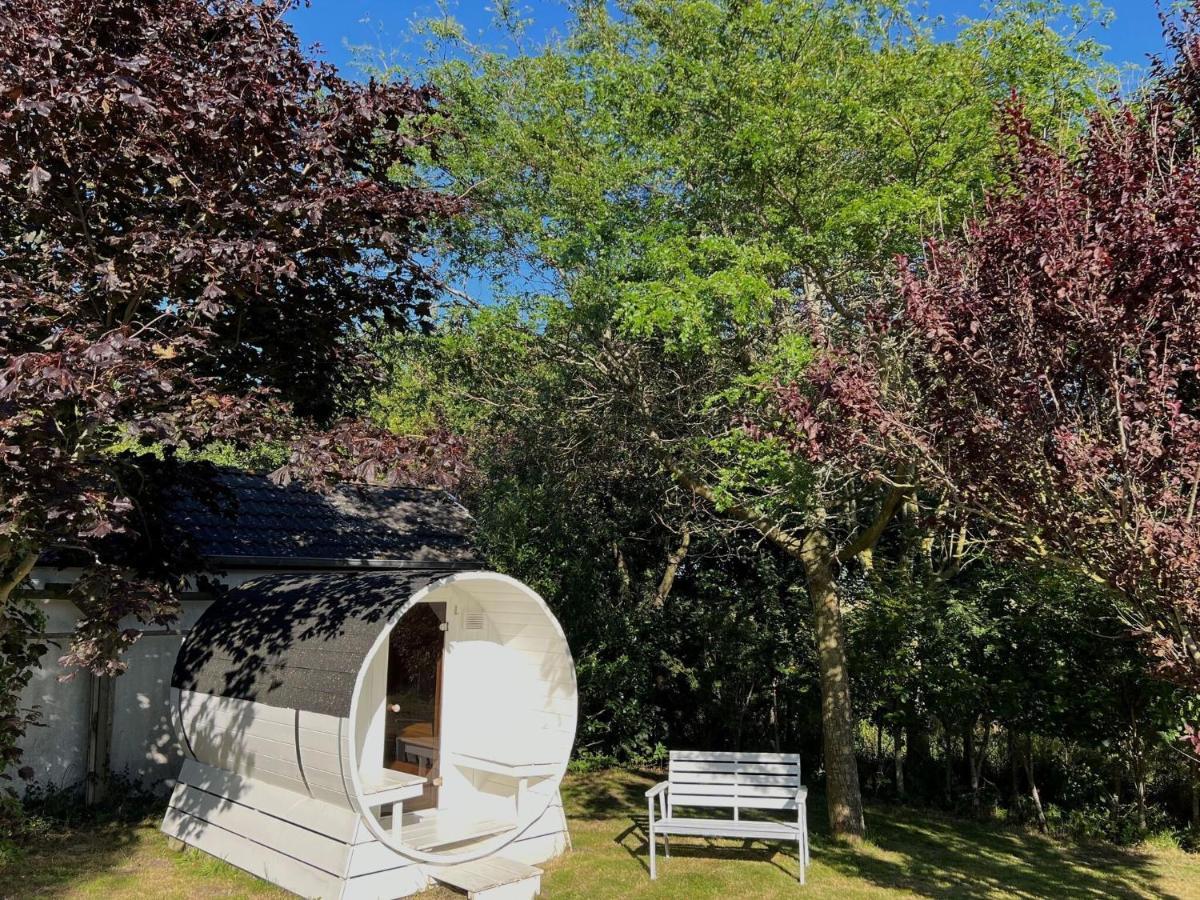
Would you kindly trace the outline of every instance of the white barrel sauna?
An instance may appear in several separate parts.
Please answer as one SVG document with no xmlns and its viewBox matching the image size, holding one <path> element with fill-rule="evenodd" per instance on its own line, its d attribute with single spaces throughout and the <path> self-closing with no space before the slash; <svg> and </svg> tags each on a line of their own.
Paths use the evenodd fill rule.
<svg viewBox="0 0 1200 900">
<path fill-rule="evenodd" d="M 172 701 L 188 755 L 162 826 L 167 834 L 304 896 L 394 898 L 425 889 L 432 879 L 479 887 L 482 870 L 514 897 L 514 881 L 522 879 L 536 893 L 536 870 L 528 867 L 563 852 L 568 842 L 559 793 L 577 727 L 577 693 L 573 661 L 561 627 L 538 594 L 516 580 L 492 572 L 416 570 L 273 575 L 249 581 L 214 602 L 184 641 L 172 678 Z"/>
</svg>

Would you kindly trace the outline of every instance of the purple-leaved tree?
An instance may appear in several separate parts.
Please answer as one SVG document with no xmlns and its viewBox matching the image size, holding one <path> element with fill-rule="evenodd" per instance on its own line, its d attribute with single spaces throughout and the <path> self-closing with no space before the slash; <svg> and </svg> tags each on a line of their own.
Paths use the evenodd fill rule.
<svg viewBox="0 0 1200 900">
<path fill-rule="evenodd" d="M 83 615 L 68 660 L 101 671 L 119 671 L 118 653 L 135 636 L 117 626 L 124 616 L 157 623 L 174 615 L 183 565 L 153 538 L 151 498 L 175 451 L 219 439 L 246 446 L 273 440 L 293 446 L 280 478 L 451 480 L 462 454 L 447 434 L 408 438 L 382 433 L 344 414 L 369 387 L 375 370 L 362 338 L 366 325 L 420 322 L 435 295 L 435 283 L 420 262 L 433 223 L 458 211 L 459 201 L 422 187 L 412 173 L 422 161 L 434 158 L 442 126 L 433 89 L 405 84 L 351 84 L 305 56 L 283 16 L 286 0 L 0 0 L 0 619 L 37 560 L 47 552 L 70 553 L 85 571 L 71 595 Z M 20 726 L 10 697 L 1 713 L 8 734 Z M 152 446 L 168 464 L 117 451 Z"/>
<path fill-rule="evenodd" d="M 1162 677 L 1200 687 L 1200 144 L 1200 4 L 1167 26 L 1173 61 L 1158 64 L 1153 91 L 1143 100 L 1094 115 L 1081 149 L 1068 154 L 1034 135 L 1016 102 L 1007 115 L 1011 149 L 1006 183 L 991 194 L 982 215 L 959 236 L 931 242 L 923 258 L 901 261 L 901 314 L 881 305 L 869 326 L 848 343 L 826 347 L 808 382 L 780 387 L 786 434 L 808 455 L 844 460 L 863 476 L 955 504 L 982 524 L 981 534 L 1005 550 L 1064 563 L 1109 587 Z"/>
</svg>

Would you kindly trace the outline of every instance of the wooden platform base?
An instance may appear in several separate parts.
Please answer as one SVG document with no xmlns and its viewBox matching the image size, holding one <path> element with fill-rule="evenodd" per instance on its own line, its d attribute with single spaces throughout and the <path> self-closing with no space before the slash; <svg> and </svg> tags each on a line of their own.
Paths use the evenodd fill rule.
<svg viewBox="0 0 1200 900">
<path fill-rule="evenodd" d="M 541 869 L 501 857 L 491 857 L 486 859 L 445 867 L 432 867 L 428 870 L 435 880 L 466 892 L 469 900 L 532 900 L 540 893 Z"/>
<path fill-rule="evenodd" d="M 188 760 L 181 773 L 161 828 L 171 840 L 192 846 L 303 897 L 332 898 L 336 900 L 391 900 L 423 891 L 453 867 L 436 867 L 415 863 L 373 839 L 358 816 L 345 809 L 260 781 L 244 778 Z M 553 803 L 536 822 L 500 851 L 503 861 L 495 855 L 465 866 L 496 862 L 497 866 L 473 868 L 479 890 L 461 887 L 482 900 L 532 900 L 540 888 L 540 871 L 532 867 L 566 851 L 568 840 L 561 804 Z M 485 886 L 488 870 L 494 883 Z M 465 869 L 456 877 L 467 878 Z"/>
</svg>

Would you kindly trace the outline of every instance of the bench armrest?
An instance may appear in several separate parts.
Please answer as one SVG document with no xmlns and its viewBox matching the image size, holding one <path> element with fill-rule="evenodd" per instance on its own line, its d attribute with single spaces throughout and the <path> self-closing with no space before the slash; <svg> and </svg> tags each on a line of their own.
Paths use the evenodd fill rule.
<svg viewBox="0 0 1200 900">
<path fill-rule="evenodd" d="M 806 786 L 802 786 L 797 789 L 796 798 L 797 802 L 800 802 L 806 800 L 808 789 Z"/>
<path fill-rule="evenodd" d="M 666 780 L 655 785 L 650 789 L 645 792 L 645 796 L 649 799 L 659 795 L 668 788 L 669 782 Z"/>
</svg>

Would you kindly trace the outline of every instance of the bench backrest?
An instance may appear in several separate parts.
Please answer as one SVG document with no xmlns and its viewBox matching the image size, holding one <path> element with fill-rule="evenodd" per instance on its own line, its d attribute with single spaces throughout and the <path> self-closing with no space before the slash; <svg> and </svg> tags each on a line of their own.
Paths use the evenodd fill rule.
<svg viewBox="0 0 1200 900">
<path fill-rule="evenodd" d="M 794 754 L 687 751 L 670 751 L 668 777 L 669 783 L 668 802 L 670 806 L 731 808 L 736 819 L 740 808 L 777 809 L 797 809 L 796 794 L 801 782 L 800 756 Z"/>
</svg>

